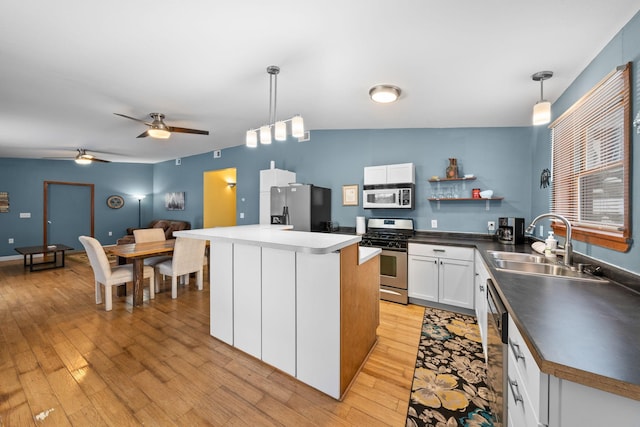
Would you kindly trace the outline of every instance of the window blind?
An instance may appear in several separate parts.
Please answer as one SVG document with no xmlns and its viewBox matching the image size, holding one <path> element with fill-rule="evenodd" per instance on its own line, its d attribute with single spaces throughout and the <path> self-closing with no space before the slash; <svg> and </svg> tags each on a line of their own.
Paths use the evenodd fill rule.
<svg viewBox="0 0 640 427">
<path fill-rule="evenodd" d="M 552 181 L 551 211 L 563 215 L 572 223 L 572 227 L 583 228 L 586 233 L 598 233 L 627 238 L 629 228 L 629 165 L 630 153 L 628 132 L 630 116 L 630 93 L 629 64 L 617 68 L 550 125 L 552 141 Z"/>
</svg>

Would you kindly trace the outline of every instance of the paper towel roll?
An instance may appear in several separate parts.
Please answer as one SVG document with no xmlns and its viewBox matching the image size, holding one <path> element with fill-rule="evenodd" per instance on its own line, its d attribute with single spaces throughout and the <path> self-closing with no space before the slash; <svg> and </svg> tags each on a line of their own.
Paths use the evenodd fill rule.
<svg viewBox="0 0 640 427">
<path fill-rule="evenodd" d="M 365 217 L 363 216 L 357 216 L 356 219 L 356 234 L 361 235 L 365 234 L 366 230 L 365 221 Z"/>
</svg>

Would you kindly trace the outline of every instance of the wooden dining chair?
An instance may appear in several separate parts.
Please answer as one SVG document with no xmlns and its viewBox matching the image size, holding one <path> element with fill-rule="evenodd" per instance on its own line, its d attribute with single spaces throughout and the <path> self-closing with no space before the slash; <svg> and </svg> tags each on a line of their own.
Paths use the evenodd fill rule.
<svg viewBox="0 0 640 427">
<path fill-rule="evenodd" d="M 96 304 L 102 303 L 102 294 L 100 284 L 104 285 L 105 291 L 105 311 L 112 311 L 112 286 L 133 281 L 133 264 L 113 266 L 110 263 L 104 249 L 96 239 L 88 236 L 79 236 L 79 240 L 84 247 L 94 273 L 95 285 L 95 292 Z M 155 298 L 154 273 L 153 267 L 149 266 L 143 266 L 143 278 L 149 278 L 150 289 L 149 294 L 150 299 Z"/>
<path fill-rule="evenodd" d="M 187 275 L 191 273 L 196 273 L 196 282 L 198 291 L 203 289 L 203 268 L 204 270 L 203 260 L 206 244 L 205 240 L 177 237 L 174 248 L 173 256 L 171 260 L 164 261 L 155 265 L 156 284 L 160 282 L 160 274 L 171 276 L 171 281 L 172 299 L 177 298 L 177 277 Z"/>
</svg>

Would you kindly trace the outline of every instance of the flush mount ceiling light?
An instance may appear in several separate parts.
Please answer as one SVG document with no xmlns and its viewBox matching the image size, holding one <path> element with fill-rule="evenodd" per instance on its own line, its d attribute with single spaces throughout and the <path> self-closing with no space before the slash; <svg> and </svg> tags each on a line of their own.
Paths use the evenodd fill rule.
<svg viewBox="0 0 640 427">
<path fill-rule="evenodd" d="M 281 69 L 277 66 L 270 66 L 266 68 L 270 81 L 269 110 L 269 115 L 267 124 L 255 129 L 251 129 L 246 132 L 246 147 L 257 147 L 258 143 L 258 131 L 259 133 L 259 139 L 261 144 L 271 144 L 272 140 L 271 128 L 274 128 L 274 139 L 278 141 L 286 141 L 287 137 L 287 122 L 291 122 L 291 136 L 301 139 L 305 136 L 303 119 L 299 114 L 287 120 L 280 120 L 276 121 L 277 93 L 277 76 Z"/>
<path fill-rule="evenodd" d="M 375 102 L 380 103 L 388 103 L 395 102 L 399 97 L 401 93 L 401 89 L 397 87 L 392 85 L 385 85 L 377 85 L 372 87 L 369 91 L 370 98 Z"/>
<path fill-rule="evenodd" d="M 534 81 L 540 81 L 540 100 L 534 105 L 533 112 L 533 125 L 540 125 L 545 124 L 550 122 L 551 118 L 551 102 L 544 100 L 543 93 L 543 81 L 548 79 L 553 76 L 553 71 L 542 71 L 536 73 L 531 76 Z"/>
</svg>

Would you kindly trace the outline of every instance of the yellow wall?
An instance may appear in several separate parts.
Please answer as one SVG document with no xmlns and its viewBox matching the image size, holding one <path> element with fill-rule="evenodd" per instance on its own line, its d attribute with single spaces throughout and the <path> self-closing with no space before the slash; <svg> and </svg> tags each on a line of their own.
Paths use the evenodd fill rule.
<svg viewBox="0 0 640 427">
<path fill-rule="evenodd" d="M 220 226 L 232 226 L 236 225 L 236 187 L 227 185 L 229 183 L 236 183 L 236 168 L 230 168 L 214 171 L 208 171 L 203 173 L 203 211 L 203 224 L 204 228 L 208 228 Z"/>
</svg>

